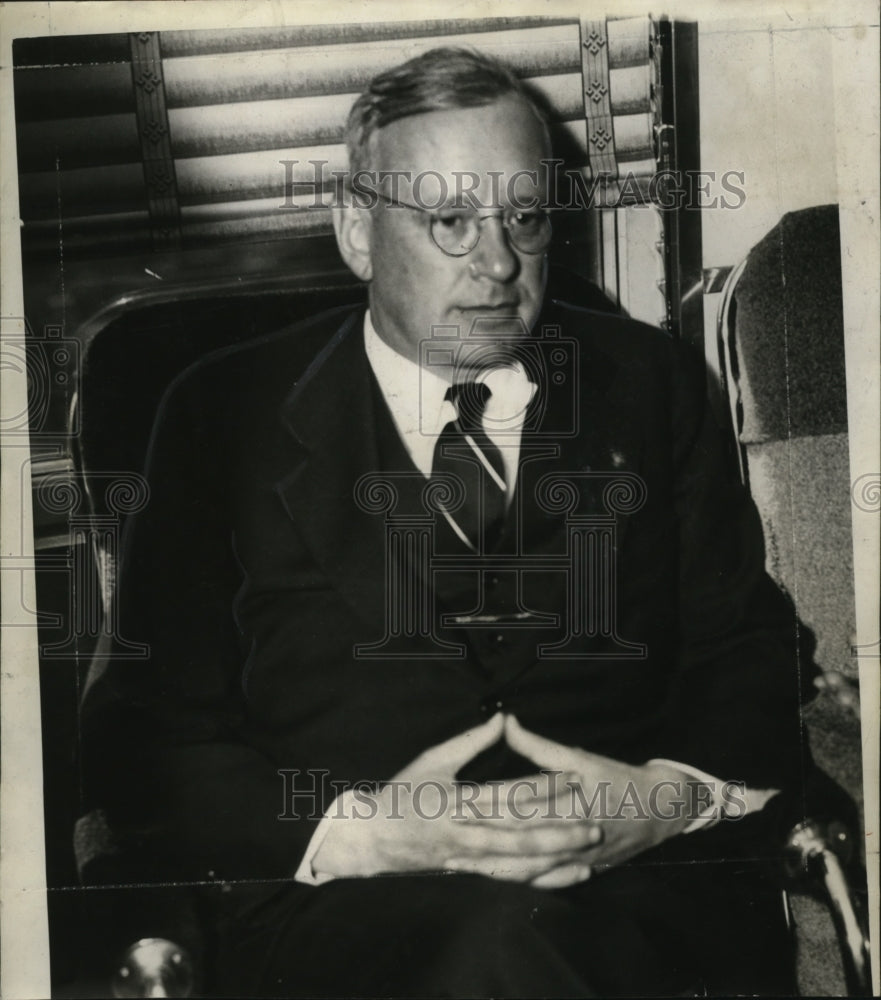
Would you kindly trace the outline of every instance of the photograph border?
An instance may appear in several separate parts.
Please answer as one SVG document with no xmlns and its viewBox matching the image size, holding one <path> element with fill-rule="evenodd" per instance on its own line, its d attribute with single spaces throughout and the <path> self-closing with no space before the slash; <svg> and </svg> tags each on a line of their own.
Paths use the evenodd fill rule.
<svg viewBox="0 0 881 1000">
<path fill-rule="evenodd" d="M 837 129 L 828 146 L 836 161 L 844 293 L 844 314 L 856 609 L 855 656 L 859 659 L 866 822 L 866 857 L 869 888 L 874 989 L 879 992 L 878 840 L 879 824 L 879 653 L 879 492 L 881 488 L 879 342 L 879 230 L 879 17 L 876 3 L 748 3 L 698 2 L 665 4 L 652 12 L 692 20 L 790 20 L 794 26 L 817 25 L 834 39 L 834 95 Z M 2 589 L 2 782 L 0 786 L 0 899 L 1 995 L 12 1000 L 49 996 L 49 952 L 43 823 L 41 721 L 36 629 L 20 623 L 31 618 L 21 608 L 36 608 L 32 512 L 19 487 L 30 461 L 27 436 L 4 434 L 3 438 L 0 552 L 4 580 L 19 581 Z M 365 4 L 335 0 L 274 4 L 163 0 L 146 2 L 8 4 L 0 10 L 0 132 L 4 137 L 0 167 L 0 263 L 0 320 L 3 340 L 21 340 L 25 334 L 12 73 L 12 41 L 19 37 L 219 27 L 235 22 L 237 28 L 443 17 L 436 3 L 401 5 L 385 2 Z M 456 17 L 473 18 L 501 15 L 613 13 L 605 5 L 521 0 L 505 4 L 471 1 Z M 25 370 L 5 366 L 0 371 L 1 427 L 28 407 Z M 615 5 L 614 16 L 649 14 L 647 3 Z"/>
</svg>

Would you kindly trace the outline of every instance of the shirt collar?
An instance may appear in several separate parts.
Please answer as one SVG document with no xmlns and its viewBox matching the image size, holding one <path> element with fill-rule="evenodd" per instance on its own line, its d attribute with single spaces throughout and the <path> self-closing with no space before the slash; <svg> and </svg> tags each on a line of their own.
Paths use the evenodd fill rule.
<svg viewBox="0 0 881 1000">
<path fill-rule="evenodd" d="M 428 369 L 402 356 L 382 340 L 374 327 L 368 308 L 364 321 L 365 350 L 372 369 L 396 426 L 417 468 L 426 476 L 430 475 L 436 439 L 449 421 L 455 419 L 455 408 L 445 397 L 450 384 Z"/>
<path fill-rule="evenodd" d="M 371 367 L 398 431 L 415 466 L 426 477 L 430 477 L 437 438 L 447 423 L 456 418 L 455 406 L 445 397 L 450 384 L 428 368 L 401 356 L 378 335 L 368 308 L 364 320 L 365 350 Z M 480 379 L 490 386 L 492 393 L 484 417 L 484 428 L 490 438 L 501 449 L 510 500 L 517 477 L 521 432 L 527 408 L 538 387 L 528 379 L 522 365 L 489 370 Z"/>
</svg>

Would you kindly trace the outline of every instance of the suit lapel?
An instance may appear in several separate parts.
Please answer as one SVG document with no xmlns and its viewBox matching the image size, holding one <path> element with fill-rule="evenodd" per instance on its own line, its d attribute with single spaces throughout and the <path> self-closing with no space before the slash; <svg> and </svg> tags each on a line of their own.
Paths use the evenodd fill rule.
<svg viewBox="0 0 881 1000">
<path fill-rule="evenodd" d="M 525 422 L 517 487 L 499 549 L 522 554 L 524 567 L 532 566 L 522 596 L 526 609 L 538 614 L 562 614 L 570 604 L 571 573 L 558 568 L 543 568 L 543 558 L 569 556 L 569 520 L 574 517 L 608 517 L 611 513 L 603 500 L 606 487 L 621 473 L 638 470 L 643 443 L 632 410 L 618 380 L 620 366 L 604 352 L 583 346 L 573 382 L 560 384 L 547 376 L 539 390 L 548 393 L 544 401 L 537 395 Z M 535 646 L 560 639 L 568 626 L 562 621 L 563 632 L 536 627 L 524 634 L 525 644 L 497 665 L 497 678 L 507 681 L 536 666 Z M 616 515 L 616 546 L 619 550 L 629 517 Z M 549 351 L 556 347 L 552 341 L 542 346 Z M 567 501 L 556 507 L 554 497 Z M 586 639 L 586 649 L 594 642 Z"/>
<path fill-rule="evenodd" d="M 581 390 L 575 421 L 577 433 L 563 442 L 560 470 L 572 474 L 580 495 L 579 507 L 573 513 L 580 515 L 609 515 L 613 513 L 604 498 L 605 491 L 612 481 L 622 476 L 635 474 L 642 464 L 643 434 L 640 424 L 635 419 L 636 407 L 619 382 L 620 366 L 613 358 L 595 347 L 585 346 L 579 362 Z M 616 520 L 619 542 L 627 526 L 628 517 L 618 514 Z"/>
<path fill-rule="evenodd" d="M 375 434 L 375 418 L 369 366 L 363 346 L 363 317 L 353 314 L 348 318 L 281 405 L 280 418 L 303 449 L 302 460 L 277 483 L 276 488 L 290 517 L 301 529 L 302 538 L 321 567 L 369 628 L 364 640 L 371 641 L 381 629 L 386 615 L 383 588 L 377 585 L 384 572 L 384 517 L 356 499 L 359 481 L 379 471 Z"/>
<path fill-rule="evenodd" d="M 566 514 L 562 511 L 552 511 L 540 498 L 542 480 L 549 476 L 575 487 L 578 502 L 568 513 L 581 516 L 609 514 L 603 500 L 604 489 L 617 473 L 636 471 L 640 465 L 642 446 L 641 435 L 634 436 L 633 406 L 627 404 L 617 389 L 618 363 L 602 351 L 580 343 L 576 363 L 564 382 L 558 383 L 553 379 L 548 356 L 558 350 L 558 341 L 550 340 L 537 343 L 543 359 L 538 365 L 544 377 L 526 417 L 521 445 L 518 479 L 503 541 L 509 549 L 520 525 L 523 533 L 521 551 L 543 551 L 549 542 L 554 543 L 565 526 Z M 619 538 L 626 525 L 626 518 L 618 517 Z"/>
</svg>

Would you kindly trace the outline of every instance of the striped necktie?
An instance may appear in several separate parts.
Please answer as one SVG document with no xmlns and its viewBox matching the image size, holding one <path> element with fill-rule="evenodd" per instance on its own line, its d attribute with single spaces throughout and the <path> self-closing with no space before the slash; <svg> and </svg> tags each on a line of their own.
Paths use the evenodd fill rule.
<svg viewBox="0 0 881 1000">
<path fill-rule="evenodd" d="M 499 538 L 506 511 L 506 486 L 503 460 L 499 448 L 492 443 L 484 431 L 482 421 L 484 410 L 492 392 L 484 383 L 470 382 L 452 386 L 444 397 L 452 402 L 458 417 L 444 426 L 435 446 L 432 467 L 432 479 L 439 474 L 455 475 L 464 493 L 464 503 L 456 509 L 442 508 L 442 513 L 456 535 L 473 552 L 490 552 Z"/>
</svg>

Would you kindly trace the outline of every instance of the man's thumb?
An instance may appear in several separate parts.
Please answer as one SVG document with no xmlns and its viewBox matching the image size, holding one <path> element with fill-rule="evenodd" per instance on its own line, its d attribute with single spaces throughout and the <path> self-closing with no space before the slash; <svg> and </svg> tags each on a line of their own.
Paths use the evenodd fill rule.
<svg viewBox="0 0 881 1000">
<path fill-rule="evenodd" d="M 505 720 L 505 737 L 510 747 L 542 768 L 558 768 L 565 769 L 571 766 L 571 761 L 567 760 L 569 748 L 563 745 L 523 728 L 513 715 L 508 715 Z"/>
<path fill-rule="evenodd" d="M 402 773 L 409 775 L 416 773 L 427 773 L 438 776 L 447 775 L 451 777 L 464 765 L 478 754 L 498 741 L 504 732 L 505 718 L 503 713 L 498 713 L 484 724 L 468 730 L 430 748 L 417 757 Z"/>
</svg>

